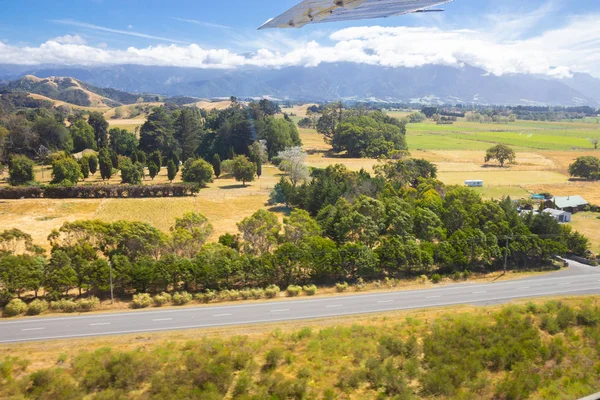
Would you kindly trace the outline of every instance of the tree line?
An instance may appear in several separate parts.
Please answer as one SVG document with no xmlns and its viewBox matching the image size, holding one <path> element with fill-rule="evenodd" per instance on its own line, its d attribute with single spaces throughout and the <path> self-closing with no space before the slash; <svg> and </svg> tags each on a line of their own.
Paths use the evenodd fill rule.
<svg viewBox="0 0 600 400">
<path fill-rule="evenodd" d="M 168 234 L 145 223 L 121 221 L 110 223 L 98 221 L 80 221 L 66 223 L 48 237 L 52 249 L 47 257 L 38 247 L 32 245 L 30 235 L 14 230 L 0 234 L 0 285 L 6 292 L 4 297 L 17 296 L 27 291 L 38 292 L 43 287 L 52 298 L 64 296 L 71 290 L 100 296 L 107 295 L 110 269 L 117 294 L 125 296 L 137 293 L 185 290 L 191 292 L 259 287 L 319 284 L 349 281 L 410 277 L 435 273 L 450 274 L 466 271 L 488 271 L 502 268 L 506 256 L 510 268 L 531 268 L 549 264 L 554 256 L 569 253 L 583 255 L 590 246 L 586 238 L 545 214 L 520 216 L 511 200 L 487 201 L 468 188 L 446 186 L 436 179 L 436 167 L 424 160 L 404 159 L 381 164 L 373 175 L 364 171 L 350 172 L 341 164 L 311 171 L 312 179 L 291 184 L 290 178 L 284 177 L 273 192 L 272 203 L 286 202 L 293 208 L 282 224 L 274 213 L 262 209 L 238 223 L 238 232 L 223 235 L 214 243 L 207 242 L 213 230 L 206 218 L 198 213 L 188 213 L 177 219 Z"/>
</svg>

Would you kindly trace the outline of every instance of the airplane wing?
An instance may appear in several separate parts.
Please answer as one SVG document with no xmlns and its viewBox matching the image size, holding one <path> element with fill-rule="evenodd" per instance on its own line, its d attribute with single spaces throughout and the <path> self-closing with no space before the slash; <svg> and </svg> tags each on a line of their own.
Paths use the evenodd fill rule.
<svg viewBox="0 0 600 400">
<path fill-rule="evenodd" d="M 257 29 L 282 28 L 300 28 L 308 24 L 366 19 L 382 18 L 402 15 L 410 13 L 442 11 L 429 9 L 432 7 L 448 3 L 454 0 L 304 0 L 299 4 L 277 17 L 270 20 Z"/>
</svg>

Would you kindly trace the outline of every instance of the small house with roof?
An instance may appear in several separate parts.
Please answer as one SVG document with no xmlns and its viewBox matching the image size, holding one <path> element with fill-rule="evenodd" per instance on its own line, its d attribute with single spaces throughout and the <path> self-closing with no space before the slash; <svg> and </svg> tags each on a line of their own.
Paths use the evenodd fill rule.
<svg viewBox="0 0 600 400">
<path fill-rule="evenodd" d="M 572 215 L 570 212 L 548 208 L 543 211 L 543 213 L 551 215 L 554 219 L 560 223 L 567 223 L 571 222 L 571 219 Z"/>
<path fill-rule="evenodd" d="M 583 210 L 585 206 L 589 205 L 589 203 L 579 195 L 569 196 L 563 197 L 557 196 L 545 202 L 546 208 L 569 212 L 569 213 L 573 214 Z"/>
</svg>

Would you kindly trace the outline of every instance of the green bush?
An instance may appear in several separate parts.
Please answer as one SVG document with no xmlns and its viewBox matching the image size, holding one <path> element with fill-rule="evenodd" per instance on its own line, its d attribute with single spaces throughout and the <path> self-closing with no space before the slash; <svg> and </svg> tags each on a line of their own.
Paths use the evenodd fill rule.
<svg viewBox="0 0 600 400">
<path fill-rule="evenodd" d="M 172 299 L 173 304 L 177 306 L 181 306 L 185 305 L 189 303 L 193 300 L 193 296 L 189 293 L 184 291 L 182 292 L 177 292 L 173 294 Z"/>
<path fill-rule="evenodd" d="M 133 296 L 132 305 L 133 308 L 138 309 L 150 307 L 152 305 L 153 301 L 150 295 L 146 293 L 140 293 Z"/>
<path fill-rule="evenodd" d="M 251 298 L 256 299 L 260 299 L 264 297 L 265 297 L 265 290 L 263 289 L 258 288 L 254 289 L 251 289 L 250 292 Z"/>
<path fill-rule="evenodd" d="M 597 308 L 588 307 L 590 306 L 585 306 L 580 309 L 577 314 L 577 324 L 581 326 L 595 326 L 599 325 L 600 321 L 600 308 L 596 307 Z"/>
<path fill-rule="evenodd" d="M 429 278 L 425 275 L 421 275 L 418 280 L 419 282 L 419 283 L 423 284 L 427 284 L 429 282 Z"/>
<path fill-rule="evenodd" d="M 49 307 L 48 302 L 47 302 L 43 300 L 37 299 L 33 301 L 28 305 L 27 314 L 30 315 L 39 315 L 44 313 L 47 312 Z"/>
<path fill-rule="evenodd" d="M 204 293 L 200 293 L 195 295 L 194 298 L 198 301 L 202 303 L 208 303 L 215 300 L 218 296 L 217 292 L 212 290 L 208 290 Z"/>
<path fill-rule="evenodd" d="M 153 300 L 156 307 L 160 307 L 167 304 L 167 303 L 171 302 L 172 298 L 172 296 L 168 293 L 164 292 L 162 293 L 154 296 Z"/>
<path fill-rule="evenodd" d="M 435 274 L 431 277 L 431 281 L 435 284 L 440 283 L 442 279 L 442 278 L 439 274 Z"/>
<path fill-rule="evenodd" d="M 275 369 L 278 365 L 284 358 L 284 350 L 281 348 L 275 348 L 268 351 L 265 357 L 265 362 L 263 366 L 263 370 L 271 370 Z"/>
<path fill-rule="evenodd" d="M 464 278 L 461 272 L 457 271 L 456 271 L 451 275 L 452 280 L 457 281 L 458 281 Z"/>
<path fill-rule="evenodd" d="M 13 299 L 5 306 L 4 311 L 5 316 L 9 317 L 13 317 L 22 314 L 26 312 L 28 308 L 26 303 L 19 299 Z"/>
<path fill-rule="evenodd" d="M 546 314 L 544 314 L 541 319 L 541 329 L 542 329 L 552 335 L 556 334 L 556 333 L 560 332 L 560 328 L 558 323 L 556 319 L 552 315 Z"/>
<path fill-rule="evenodd" d="M 244 289 L 239 291 L 240 295 L 240 296 L 243 300 L 247 300 L 251 298 L 252 297 L 251 290 L 249 289 Z"/>
<path fill-rule="evenodd" d="M 300 286 L 294 285 L 290 285 L 286 290 L 287 296 L 291 297 L 295 297 L 299 295 L 302 291 L 302 289 Z"/>
<path fill-rule="evenodd" d="M 358 278 L 358 279 L 355 285 L 354 284 L 356 291 L 361 291 L 366 290 L 366 284 L 362 278 Z"/>
<path fill-rule="evenodd" d="M 0 290 L 0 307 L 2 307 L 9 303 L 14 297 L 14 295 L 6 290 Z"/>
<path fill-rule="evenodd" d="M 463 271 L 463 278 L 466 280 L 470 278 L 471 278 L 472 274 L 472 272 L 468 270 L 464 270 L 466 271 Z"/>
<path fill-rule="evenodd" d="M 336 283 L 336 285 L 335 287 L 337 292 L 344 292 L 348 290 L 349 286 L 347 282 L 342 282 L 340 283 Z"/>
<path fill-rule="evenodd" d="M 51 302 L 50 307 L 52 310 L 59 311 L 67 313 L 72 313 L 77 311 L 78 307 L 77 303 L 74 301 L 70 299 L 59 299 L 61 300 Z"/>
<path fill-rule="evenodd" d="M 278 297 L 281 291 L 279 287 L 276 285 L 269 285 L 265 290 L 265 296 L 268 298 L 273 298 Z"/>
<path fill-rule="evenodd" d="M 559 311 L 556 318 L 558 326 L 561 330 L 565 330 L 567 328 L 571 325 L 575 323 L 576 319 L 576 315 L 573 309 L 567 306 L 563 306 Z"/>
<path fill-rule="evenodd" d="M 100 300 L 96 297 L 91 297 L 77 300 L 76 305 L 77 303 L 78 310 L 82 312 L 86 312 L 94 310 L 100 305 Z"/>
<path fill-rule="evenodd" d="M 316 286 L 316 285 L 312 284 L 314 285 L 305 286 L 304 285 L 303 290 L 307 296 L 313 296 L 317 294 L 318 290 Z"/>
<path fill-rule="evenodd" d="M 219 293 L 219 297 L 221 300 L 228 301 L 235 301 L 239 299 L 241 295 L 239 290 L 224 290 Z"/>
</svg>

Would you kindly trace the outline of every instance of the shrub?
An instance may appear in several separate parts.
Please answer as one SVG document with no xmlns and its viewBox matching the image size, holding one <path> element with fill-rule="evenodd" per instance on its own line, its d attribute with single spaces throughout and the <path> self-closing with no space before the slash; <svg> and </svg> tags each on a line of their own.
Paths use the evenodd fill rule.
<svg viewBox="0 0 600 400">
<path fill-rule="evenodd" d="M 30 315 L 39 315 L 44 313 L 48 311 L 49 305 L 48 307 L 48 302 L 47 302 L 43 300 L 37 299 L 33 301 L 28 305 L 27 314 Z"/>
<path fill-rule="evenodd" d="M 303 290 L 307 296 L 312 296 L 316 295 L 318 290 L 316 286 L 313 284 L 314 285 L 305 286 L 304 285 Z"/>
<path fill-rule="evenodd" d="M 567 328 L 576 321 L 576 315 L 572 308 L 567 306 L 563 306 L 559 311 L 556 318 L 558 326 L 562 330 Z"/>
<path fill-rule="evenodd" d="M 577 314 L 577 324 L 583 326 L 597 326 L 600 322 L 600 308 L 593 308 L 586 306 L 581 309 Z"/>
<path fill-rule="evenodd" d="M 548 314 L 546 314 L 542 316 L 541 321 L 541 328 L 550 334 L 553 335 L 559 332 L 560 328 L 557 322 L 556 318 Z"/>
<path fill-rule="evenodd" d="M 386 277 L 385 280 L 386 286 L 388 286 L 390 288 L 394 288 L 397 284 L 397 283 L 396 279 L 392 278 L 390 278 Z"/>
<path fill-rule="evenodd" d="M 13 299 L 14 295 L 8 291 L 6 290 L 0 290 L 0 307 L 4 306 Z"/>
<path fill-rule="evenodd" d="M 13 317 L 22 314 L 26 312 L 28 308 L 26 303 L 19 299 L 13 299 L 5 306 L 4 310 L 4 314 L 8 317 Z"/>
<path fill-rule="evenodd" d="M 219 298 L 226 301 L 235 301 L 239 299 L 240 297 L 240 291 L 236 290 L 224 290 L 219 293 Z"/>
<path fill-rule="evenodd" d="M 172 300 L 172 296 L 168 293 L 164 292 L 162 293 L 157 295 L 153 297 L 154 304 L 156 307 L 160 307 L 168 303 Z"/>
<path fill-rule="evenodd" d="M 440 283 L 442 279 L 440 275 L 438 274 L 434 274 L 431 279 L 431 281 L 435 284 Z"/>
<path fill-rule="evenodd" d="M 466 270 L 464 271 L 463 272 L 463 278 L 466 280 L 470 278 L 471 278 L 472 274 L 472 272 L 467 270 Z"/>
<path fill-rule="evenodd" d="M 265 290 L 263 289 L 251 289 L 250 293 L 252 298 L 256 299 L 260 299 L 264 297 L 265 295 Z"/>
<path fill-rule="evenodd" d="M 243 300 L 247 300 L 251 298 L 252 297 L 250 289 L 244 289 L 239 292 L 241 297 Z"/>
<path fill-rule="evenodd" d="M 286 290 L 287 295 L 290 297 L 295 297 L 297 296 L 301 293 L 302 289 L 300 286 L 292 285 L 290 285 Z"/>
<path fill-rule="evenodd" d="M 100 300 L 96 297 L 92 297 L 94 296 L 84 299 L 80 299 L 76 302 L 78 310 L 82 312 L 92 311 L 98 307 L 100 303 Z"/>
<path fill-rule="evenodd" d="M 358 278 L 357 283 L 356 281 L 355 287 L 357 291 L 362 291 L 366 289 L 366 285 L 363 279 L 362 278 Z"/>
<path fill-rule="evenodd" d="M 150 295 L 146 293 L 138 293 L 140 294 L 135 294 L 133 297 L 132 303 L 132 307 L 136 309 L 146 308 L 151 306 L 153 301 Z"/>
<path fill-rule="evenodd" d="M 421 275 L 418 279 L 419 283 L 424 284 L 428 283 L 429 282 L 429 278 L 425 275 Z"/>
<path fill-rule="evenodd" d="M 204 293 L 196 294 L 195 299 L 203 303 L 208 303 L 215 300 L 218 296 L 217 292 L 216 292 L 212 290 L 208 290 Z"/>
<path fill-rule="evenodd" d="M 172 300 L 173 304 L 177 306 L 181 306 L 189 303 L 192 301 L 193 297 L 190 293 L 184 291 L 182 292 L 178 292 L 174 294 L 173 293 Z"/>
<path fill-rule="evenodd" d="M 284 353 L 284 350 L 281 348 L 275 348 L 268 351 L 265 357 L 265 364 L 263 365 L 263 369 L 266 370 L 272 370 L 276 368 L 278 364 L 282 361 Z"/>
<path fill-rule="evenodd" d="M 265 296 L 268 298 L 274 298 L 279 296 L 281 290 L 280 289 L 277 285 L 269 285 L 265 290 Z"/>
<path fill-rule="evenodd" d="M 462 273 L 458 272 L 460 271 L 456 271 L 451 275 L 452 280 L 457 281 L 461 280 L 463 277 Z"/>
<path fill-rule="evenodd" d="M 55 310 L 68 313 L 76 312 L 78 307 L 76 302 L 70 299 L 62 299 L 60 300 L 51 302 L 50 307 L 53 310 Z"/>
<path fill-rule="evenodd" d="M 336 285 L 335 287 L 337 292 L 346 292 L 349 287 L 348 283 L 347 282 L 343 282 L 341 283 L 336 283 Z"/>
</svg>

